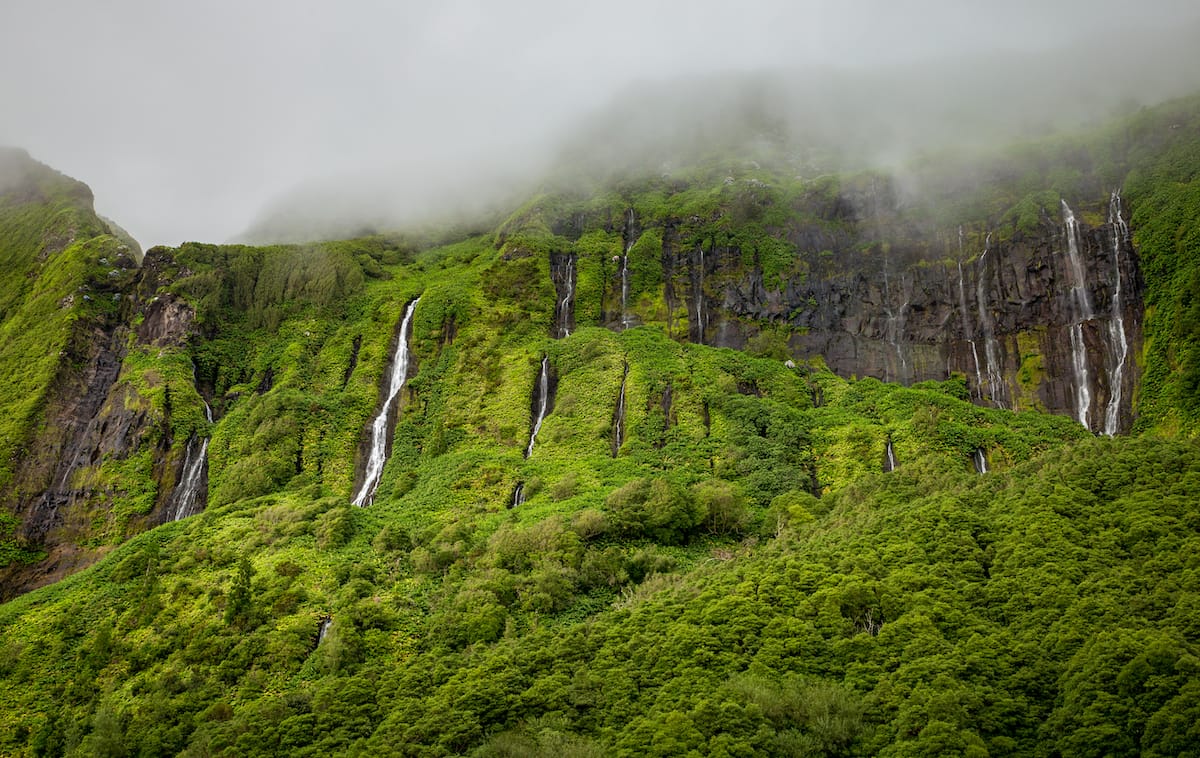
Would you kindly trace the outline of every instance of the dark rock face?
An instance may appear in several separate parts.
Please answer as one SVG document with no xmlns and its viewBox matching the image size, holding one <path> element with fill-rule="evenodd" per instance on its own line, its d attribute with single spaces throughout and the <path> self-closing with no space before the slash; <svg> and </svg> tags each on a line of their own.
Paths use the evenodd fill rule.
<svg viewBox="0 0 1200 758">
<path fill-rule="evenodd" d="M 131 383 L 121 377 L 129 346 L 159 348 L 182 347 L 195 331 L 195 311 L 179 298 L 145 296 L 157 289 L 161 261 L 157 257 L 144 268 L 128 270 L 129 281 L 120 289 L 128 294 L 118 316 L 80 326 L 62 362 L 47 401 L 44 427 L 30 441 L 14 476 L 7 509 L 20 520 L 19 539 L 46 550 L 48 559 L 33 565 L 14 564 L 0 570 L 0 601 L 56 580 L 95 561 L 104 549 L 84 547 L 97 516 L 108 512 L 119 493 L 87 475 L 108 458 L 120 460 L 148 449 L 152 450 L 154 479 L 157 490 L 154 508 L 125 527 L 135 532 L 161 521 L 174 484 L 180 480 L 184 459 L 171 455 L 169 390 L 165 418 L 156 419 Z"/>
<path fill-rule="evenodd" d="M 1079 417 L 1080 372 L 1076 371 L 1069 330 L 1080 327 L 1086 364 L 1087 425 L 1096 433 L 1127 431 L 1132 423 L 1131 401 L 1137 374 L 1135 359 L 1141 344 L 1142 286 L 1135 253 L 1123 224 L 1111 223 L 1081 230 L 1078 240 L 1091 312 L 1085 319 L 1074 305 L 1066 227 L 1046 218 L 1037 232 L 993 244 L 986 233 L 976 250 L 908 239 L 868 248 L 834 234 L 805 229 L 794 235 L 808 275 L 788 277 L 769 287 L 757 262 L 747 268 L 740 249 L 716 244 L 680 252 L 674 234 L 663 234 L 664 296 L 670 309 L 685 308 L 690 341 L 741 349 L 767 325 L 786 327 L 792 352 L 803 357 L 821 356 L 832 370 L 843 376 L 871 377 L 908 384 L 963 374 L 976 402 L 1019 410 L 1036 409 Z M 1122 333 L 1126 346 L 1121 359 L 1116 332 Z M 1119 286 L 1121 299 L 1115 311 L 1113 303 Z M 1120 407 L 1108 408 L 1117 393 Z"/>
<path fill-rule="evenodd" d="M 737 242 L 737 221 L 726 208 L 710 218 L 693 217 L 646 221 L 632 209 L 608 231 L 620 233 L 626 250 L 650 227 L 661 236 L 661 299 L 648 310 L 638 310 L 631 292 L 627 314 L 621 314 L 620 255 L 600 259 L 599 323 L 616 330 L 641 323 L 658 323 L 675 339 L 742 350 L 766 332 L 782 336 L 796 358 L 820 357 L 840 376 L 872 377 L 905 384 L 963 376 L 975 403 L 1017 410 L 1035 409 L 1075 417 L 1096 433 L 1128 432 L 1133 423 L 1132 401 L 1139 374 L 1143 288 L 1137 258 L 1117 195 L 1110 198 L 1106 223 L 1103 200 L 1080 205 L 1080 224 L 1068 226 L 1069 207 L 1041 209 L 1040 220 L 1018 229 L 1013 222 L 976 224 L 953 232 L 905 215 L 893 186 L 873 181 L 855 190 L 798 200 L 785 225 L 764 230 L 773 245 L 783 241 L 794 252 L 782 268 L 776 255 L 774 273 L 768 276 L 756 245 Z M 565 292 L 566 256 L 552 256 L 551 274 L 560 300 Z M 556 337 L 563 334 L 556 312 Z"/>
</svg>

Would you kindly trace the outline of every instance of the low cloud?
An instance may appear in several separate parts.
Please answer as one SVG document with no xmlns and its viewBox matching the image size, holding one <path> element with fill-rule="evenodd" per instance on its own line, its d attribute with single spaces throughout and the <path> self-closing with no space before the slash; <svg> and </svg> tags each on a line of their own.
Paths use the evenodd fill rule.
<svg viewBox="0 0 1200 758">
<path fill-rule="evenodd" d="M 143 0 L 41 2 L 13 0 L 0 9 L 0 85 L 0 143 L 24 146 L 37 158 L 92 185 L 100 208 L 147 244 L 225 240 L 307 219 L 300 236 L 400 223 L 455 209 L 476 211 L 526 188 L 559 160 L 652 160 L 655 147 L 760 112 L 799 134 L 841 135 L 846 143 L 891 160 L 911 147 L 967 138 L 985 140 L 1077 123 L 1200 87 L 1194 43 L 1200 11 L 1192 2 L 1012 2 L 982 6 L 958 2 L 690 2 L 491 2 L 464 0 L 330 4 L 307 2 L 169 4 Z"/>
</svg>

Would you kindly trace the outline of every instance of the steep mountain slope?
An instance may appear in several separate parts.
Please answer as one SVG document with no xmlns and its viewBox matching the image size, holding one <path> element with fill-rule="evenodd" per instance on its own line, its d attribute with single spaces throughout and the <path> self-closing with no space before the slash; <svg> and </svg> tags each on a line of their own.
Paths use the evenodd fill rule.
<svg viewBox="0 0 1200 758">
<path fill-rule="evenodd" d="M 1020 146 L 999 157 L 930 160 L 907 175 L 814 176 L 727 159 L 662 176 L 632 177 L 584 194 L 551 186 L 492 232 L 432 246 L 395 236 L 272 248 L 191 244 L 148 251 L 142 266 L 107 266 L 119 243 L 96 221 L 82 246 L 54 247 L 54 197 L 11 189 L 4 204 L 18 280 L 62 292 L 53 312 L 15 285 L 5 291 L 6 366 L 42 366 L 33 342 L 19 342 L 35 313 L 77 351 L 47 361 L 5 411 L 45 385 L 52 390 L 17 419 L 4 491 L 9 529 L 6 596 L 64 573 L 74 556 L 112 553 L 88 570 L 0 605 L 0 752 L 18 754 L 578 754 L 1181 754 L 1194 744 L 1196 629 L 1199 450 L 1195 444 L 1195 206 L 1200 107 L 1195 99 L 1167 105 L 1086 137 Z M 349 504 L 366 480 L 373 419 L 385 415 L 387 464 L 364 509 Z M 410 360 L 396 403 L 384 403 L 399 353 Z M 90 224 L 90 198 L 77 189 L 67 209 Z M 1093 433 L 1170 432 L 1177 440 Z M 59 282 L 48 271 L 74 261 L 71 277 Z"/>
</svg>

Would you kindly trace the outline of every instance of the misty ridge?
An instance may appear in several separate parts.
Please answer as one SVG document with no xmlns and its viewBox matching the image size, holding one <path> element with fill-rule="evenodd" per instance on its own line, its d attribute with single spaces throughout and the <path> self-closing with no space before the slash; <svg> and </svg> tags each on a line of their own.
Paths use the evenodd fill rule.
<svg viewBox="0 0 1200 758">
<path fill-rule="evenodd" d="M 648 176 L 665 177 L 703 165 L 715 170 L 755 164 L 807 180 L 829 173 L 872 169 L 902 174 L 914 159 L 940 155 L 977 156 L 981 162 L 1008 144 L 1101 125 L 1113 119 L 1200 89 L 1200 23 L 1188 23 L 1171 31 L 1114 29 L 1073 39 L 1065 28 L 1063 45 L 1034 54 L 985 51 L 968 58 L 927 60 L 876 68 L 856 68 L 851 65 L 721 72 L 632 81 L 591 111 L 570 115 L 566 129 L 546 140 L 498 152 L 482 152 L 465 145 L 454 160 L 382 162 L 375 173 L 313 178 L 268 205 L 237 241 L 265 243 L 325 240 L 404 229 L 452 228 L 463 232 L 487 230 L 537 190 L 586 195 L 625 179 Z"/>
</svg>

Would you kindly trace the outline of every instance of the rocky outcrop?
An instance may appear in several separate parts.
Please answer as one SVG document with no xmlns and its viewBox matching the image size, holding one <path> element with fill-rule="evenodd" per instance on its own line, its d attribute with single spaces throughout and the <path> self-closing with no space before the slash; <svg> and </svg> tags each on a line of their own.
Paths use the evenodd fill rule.
<svg viewBox="0 0 1200 758">
<path fill-rule="evenodd" d="M 1083 220 L 1073 232 L 1054 208 L 1044 208 L 1039 222 L 1027 228 L 981 222 L 954 230 L 939 230 L 906 220 L 889 185 L 883 184 L 799 207 L 795 216 L 811 220 L 771 231 L 796 251 L 790 267 L 768 278 L 758 250 L 731 242 L 734 235 L 706 231 L 721 226 L 711 218 L 669 218 L 660 223 L 664 327 L 676 338 L 720 347 L 745 348 L 765 332 L 785 335 L 788 351 L 797 358 L 821 357 L 835 373 L 907 384 L 963 376 L 975 403 L 1018 410 L 1035 409 L 1077 417 L 1096 433 L 1120 433 L 1130 429 L 1141 341 L 1142 287 L 1137 258 L 1116 194 L 1111 199 L 1105 224 L 1106 203 L 1081 204 Z M 605 290 L 605 326 L 620 329 L 612 304 L 616 282 Z M 1073 267 L 1068 251 L 1074 233 L 1081 267 Z M 634 314 L 641 323 L 663 322 L 653 314 Z M 1077 306 L 1081 291 L 1090 305 L 1086 314 Z"/>
<path fill-rule="evenodd" d="M 107 549 L 87 546 L 109 542 L 113 536 L 125 536 L 166 520 L 169 497 L 183 475 L 185 439 L 176 445 L 171 433 L 172 396 L 168 385 L 161 408 L 140 393 L 125 362 L 131 350 L 183 348 L 195 332 L 195 311 L 177 296 L 153 294 L 164 281 L 161 254 L 141 268 L 124 255 L 114 263 L 120 274 L 110 277 L 112 292 L 94 292 L 95 297 L 121 297 L 121 308 L 111 317 L 80 322 L 46 399 L 43 427 L 32 437 L 20 459 L 5 506 L 21 522 L 16 536 L 26 545 L 46 552 L 46 559 L 33 565 L 14 564 L 0 569 L 0 601 L 56 580 L 97 560 Z M 151 510 L 114 520 L 113 503 L 128 496 L 121 484 L 99 474 L 106 462 L 119 462 L 144 453 L 149 455 L 148 474 L 155 489 Z"/>
</svg>

